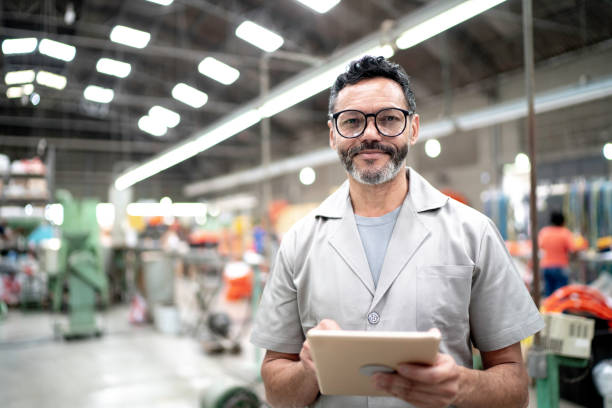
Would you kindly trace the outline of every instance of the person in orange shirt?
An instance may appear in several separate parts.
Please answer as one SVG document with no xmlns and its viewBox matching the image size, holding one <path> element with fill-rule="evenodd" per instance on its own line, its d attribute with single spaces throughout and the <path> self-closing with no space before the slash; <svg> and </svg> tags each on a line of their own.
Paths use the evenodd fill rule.
<svg viewBox="0 0 612 408">
<path fill-rule="evenodd" d="M 538 236 L 539 247 L 542 251 L 543 255 L 540 262 L 540 265 L 545 282 L 545 296 L 552 294 L 555 290 L 568 284 L 569 276 L 568 266 L 569 264 L 569 254 L 574 251 L 573 238 L 571 231 L 564 226 L 564 217 L 562 213 L 557 211 L 552 211 L 550 219 L 550 223 L 552 224 L 541 229 Z"/>
</svg>

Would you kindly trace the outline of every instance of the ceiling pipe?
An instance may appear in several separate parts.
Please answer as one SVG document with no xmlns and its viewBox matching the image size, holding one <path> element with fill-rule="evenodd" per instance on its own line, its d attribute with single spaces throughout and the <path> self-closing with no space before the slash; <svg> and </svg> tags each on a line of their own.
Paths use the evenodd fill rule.
<svg viewBox="0 0 612 408">
<path fill-rule="evenodd" d="M 193 197 L 233 188 L 243 185 L 256 183 L 271 178 L 298 171 L 305 166 L 315 167 L 338 162 L 337 153 L 329 148 L 325 148 L 282 160 L 270 163 L 268 173 L 260 166 L 231 174 L 189 184 L 184 187 L 184 194 L 188 197 Z M 422 142 L 431 138 L 439 138 L 459 132 L 465 132 L 507 122 L 526 117 L 527 113 L 527 102 L 525 98 L 519 98 L 488 107 L 454 115 L 421 126 L 418 142 Z M 536 94 L 534 102 L 535 112 L 540 114 L 612 96 L 612 76 L 607 76 L 593 82 L 582 85 L 571 85 Z"/>
</svg>

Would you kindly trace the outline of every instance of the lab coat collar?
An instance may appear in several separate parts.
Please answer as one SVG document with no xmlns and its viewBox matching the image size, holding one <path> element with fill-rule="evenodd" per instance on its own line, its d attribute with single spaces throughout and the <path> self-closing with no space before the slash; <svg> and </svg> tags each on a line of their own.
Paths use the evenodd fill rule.
<svg viewBox="0 0 612 408">
<path fill-rule="evenodd" d="M 445 205 L 448 201 L 448 197 L 435 188 L 417 172 L 413 169 L 407 166 L 406 171 L 406 176 L 409 181 L 409 196 L 412 202 L 414 209 L 417 213 L 437 209 Z M 347 179 L 339 189 L 322 202 L 320 206 L 315 211 L 315 216 L 319 216 L 327 218 L 341 218 L 346 214 L 347 206 L 351 206 L 349 195 L 349 184 Z"/>
</svg>

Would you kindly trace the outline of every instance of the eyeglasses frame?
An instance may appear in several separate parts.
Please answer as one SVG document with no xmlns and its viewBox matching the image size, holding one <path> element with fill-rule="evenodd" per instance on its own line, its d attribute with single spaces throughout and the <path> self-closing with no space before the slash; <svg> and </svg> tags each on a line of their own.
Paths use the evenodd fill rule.
<svg viewBox="0 0 612 408">
<path fill-rule="evenodd" d="M 355 109 L 347 109 L 331 114 L 330 117 L 333 120 L 336 130 L 341 137 L 348 139 L 353 139 L 361 137 L 367 128 L 368 124 L 368 118 L 373 116 L 374 120 L 374 125 L 379 134 L 386 137 L 396 137 L 402 134 L 405 130 L 408 123 L 407 118 L 412 116 L 416 112 L 412 110 L 406 110 L 401 108 L 393 107 L 387 107 L 389 108 L 384 108 L 374 113 L 367 114 L 359 110 Z M 381 112 L 389 109 L 393 109 L 403 112 L 405 121 L 404 126 L 400 132 L 395 135 L 387 135 L 380 131 L 377 124 L 376 120 L 376 116 Z M 354 136 L 347 137 L 343 135 L 340 131 L 338 127 L 337 120 L 338 116 L 343 113 L 349 111 L 353 111 L 358 112 L 365 116 L 365 125 L 360 133 Z"/>
</svg>

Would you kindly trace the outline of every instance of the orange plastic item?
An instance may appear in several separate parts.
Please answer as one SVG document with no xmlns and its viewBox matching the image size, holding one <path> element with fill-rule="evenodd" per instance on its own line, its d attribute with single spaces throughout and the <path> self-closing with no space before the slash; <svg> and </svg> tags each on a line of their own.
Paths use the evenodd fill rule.
<svg viewBox="0 0 612 408">
<path fill-rule="evenodd" d="M 223 276 L 227 288 L 225 298 L 229 301 L 235 301 L 244 298 L 248 298 L 252 295 L 253 272 L 246 264 L 239 262 L 232 263 L 228 263 L 224 271 Z"/>
<path fill-rule="evenodd" d="M 599 290 L 585 285 L 572 284 L 560 288 L 543 301 L 541 306 L 542 312 L 572 312 L 576 313 L 585 312 L 604 320 L 608 320 L 612 328 L 612 309 L 608 305 L 605 298 Z"/>
</svg>

